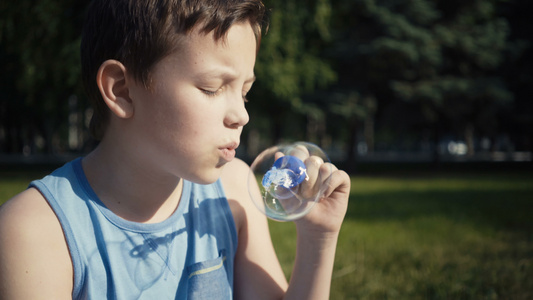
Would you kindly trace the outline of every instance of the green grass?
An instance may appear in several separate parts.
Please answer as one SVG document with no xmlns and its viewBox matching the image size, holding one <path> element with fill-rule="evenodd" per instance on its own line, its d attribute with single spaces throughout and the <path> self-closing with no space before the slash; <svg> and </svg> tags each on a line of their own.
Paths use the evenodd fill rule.
<svg viewBox="0 0 533 300">
<path fill-rule="evenodd" d="M 349 208 L 339 239 L 332 283 L 331 299 L 533 299 L 533 174 L 451 174 L 399 177 L 352 177 L 352 187 Z M 286 275 L 290 276 L 295 248 L 295 230 L 292 224 L 271 222 L 271 229 L 276 249 Z"/>
<path fill-rule="evenodd" d="M 432 174 L 410 173 L 385 176 L 353 176 L 349 209 L 339 239 L 332 284 L 331 300 L 352 299 L 533 299 L 533 172 L 493 171 L 485 174 L 470 172 L 444 172 Z M 285 274 L 290 277 L 295 251 L 295 229 L 292 223 L 270 222 L 273 241 Z M 45 172 L 14 172 L 0 172 L 0 203 L 24 189 L 31 180 L 42 176 Z"/>
<path fill-rule="evenodd" d="M 18 170 L 0 171 L 0 205 L 12 197 L 26 189 L 31 181 L 37 179 L 41 178 L 52 171 L 53 169 L 49 170 L 41 170 L 37 171 L 33 170 L 26 170 L 20 171 Z"/>
</svg>

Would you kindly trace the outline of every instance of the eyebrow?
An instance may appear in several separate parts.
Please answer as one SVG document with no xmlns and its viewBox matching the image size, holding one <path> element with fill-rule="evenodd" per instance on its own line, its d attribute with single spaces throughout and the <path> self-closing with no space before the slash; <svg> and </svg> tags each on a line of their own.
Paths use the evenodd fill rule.
<svg viewBox="0 0 533 300">
<path fill-rule="evenodd" d="M 238 78 L 237 77 L 234 72 L 226 71 L 228 70 L 218 69 L 212 69 L 198 74 L 194 77 L 201 79 L 201 78 L 210 77 L 214 77 L 221 78 L 225 81 L 234 80 L 232 79 Z M 244 83 L 252 83 L 256 81 L 256 77 L 254 73 L 253 75 L 244 81 Z"/>
</svg>

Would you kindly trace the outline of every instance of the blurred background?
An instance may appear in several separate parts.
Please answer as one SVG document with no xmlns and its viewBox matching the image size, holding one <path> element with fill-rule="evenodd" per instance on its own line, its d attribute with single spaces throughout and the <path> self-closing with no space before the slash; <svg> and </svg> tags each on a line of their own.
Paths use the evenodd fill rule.
<svg viewBox="0 0 533 300">
<path fill-rule="evenodd" d="M 533 10 L 533 2 L 529 0 L 265 0 L 270 12 L 270 27 L 262 42 L 256 66 L 257 81 L 249 96 L 248 109 L 252 119 L 243 133 L 239 156 L 248 161 L 266 147 L 283 141 L 306 140 L 322 146 L 334 161 L 353 172 L 359 163 L 382 161 L 412 161 L 437 163 L 443 161 L 531 161 L 533 148 L 533 26 L 529 15 Z M 87 128 L 92 111 L 81 86 L 79 50 L 81 26 L 88 1 L 71 0 L 3 1 L 0 5 L 0 162 L 30 161 L 64 159 L 89 151 L 96 144 L 90 138 Z"/>
<path fill-rule="evenodd" d="M 331 299 L 533 299 L 533 86 L 533 0 L 264 0 L 270 14 L 270 27 L 263 39 L 256 65 L 257 81 L 248 96 L 251 121 L 244 129 L 238 155 L 249 163 L 261 150 L 278 143 L 299 140 L 309 141 L 320 145 L 338 166 L 350 172 L 352 183 L 348 211 L 340 234 L 332 282 Z M 88 0 L 18 0 L 0 1 L 0 204 L 26 188 L 29 182 L 45 175 L 64 162 L 91 150 L 96 145 L 87 132 L 92 112 L 81 86 L 79 50 L 81 28 Z M 286 278 L 291 276 L 296 244 L 296 231 L 291 223 L 270 222 L 271 235 Z"/>
</svg>

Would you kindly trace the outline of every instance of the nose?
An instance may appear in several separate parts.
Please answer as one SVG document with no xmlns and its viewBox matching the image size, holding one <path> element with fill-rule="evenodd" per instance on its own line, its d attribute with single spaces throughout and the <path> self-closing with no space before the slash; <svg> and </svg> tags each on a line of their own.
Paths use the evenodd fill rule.
<svg viewBox="0 0 533 300">
<path fill-rule="evenodd" d="M 245 125 L 249 122 L 249 116 L 244 103 L 244 100 L 240 94 L 235 96 L 228 100 L 228 107 L 227 112 L 225 116 L 224 122 L 227 127 L 232 128 L 237 128 L 241 127 Z"/>
</svg>

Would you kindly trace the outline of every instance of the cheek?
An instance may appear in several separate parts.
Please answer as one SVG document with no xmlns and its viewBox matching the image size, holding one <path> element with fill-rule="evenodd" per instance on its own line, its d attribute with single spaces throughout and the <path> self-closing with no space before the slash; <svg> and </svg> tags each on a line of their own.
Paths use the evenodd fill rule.
<svg viewBox="0 0 533 300">
<path fill-rule="evenodd" d="M 200 146 L 209 141 L 214 142 L 217 137 L 221 137 L 220 131 L 223 126 L 223 107 L 219 107 L 210 101 L 214 101 L 214 99 L 204 99 L 193 93 L 171 93 L 167 92 L 159 95 L 153 101 L 153 106 L 148 108 L 150 116 L 145 116 L 151 120 L 155 131 L 151 133 L 163 139 L 170 139 L 174 143 L 180 143 L 183 145 L 195 145 Z"/>
<path fill-rule="evenodd" d="M 219 134 L 217 131 L 220 130 L 222 124 L 221 115 L 222 108 L 210 104 L 200 103 L 199 105 L 189 106 L 183 109 L 183 113 L 180 113 L 180 117 L 182 117 L 181 125 L 187 127 L 190 133 L 200 135 L 199 137 L 206 136 L 211 136 Z"/>
<path fill-rule="evenodd" d="M 211 119 L 205 116 L 198 110 L 191 110 L 185 107 L 180 107 L 182 108 L 173 111 L 167 110 L 161 120 L 158 120 L 158 132 L 154 133 L 159 135 L 164 139 L 168 139 L 171 143 L 176 144 L 180 148 L 188 152 L 197 147 L 205 146 L 205 141 L 212 139 L 214 130 Z"/>
<path fill-rule="evenodd" d="M 187 107 L 180 104 L 176 98 L 160 98 L 158 99 L 154 99 L 154 108 L 148 112 L 152 114 L 151 118 L 157 130 L 165 133 L 166 134 L 184 131 L 190 128 L 189 112 Z"/>
</svg>

